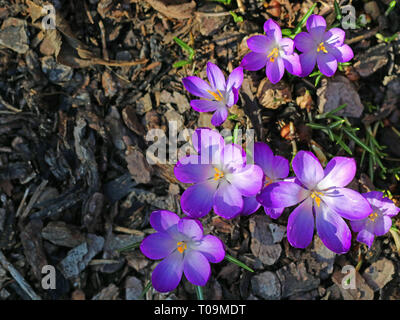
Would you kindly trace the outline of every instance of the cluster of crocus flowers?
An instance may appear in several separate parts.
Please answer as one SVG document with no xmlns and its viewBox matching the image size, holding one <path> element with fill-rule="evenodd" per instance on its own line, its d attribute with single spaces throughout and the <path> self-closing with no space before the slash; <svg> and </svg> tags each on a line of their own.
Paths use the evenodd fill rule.
<svg viewBox="0 0 400 320">
<path fill-rule="evenodd" d="M 210 263 L 217 263 L 222 261 L 225 256 L 225 251 L 223 243 L 216 237 L 211 235 L 204 235 L 202 224 L 197 220 L 186 218 L 181 218 L 173 212 L 163 210 L 152 212 L 150 219 L 150 224 L 157 232 L 150 235 L 145 238 L 140 245 L 140 249 L 143 254 L 150 259 L 157 260 L 163 259 L 155 268 L 152 274 L 152 284 L 155 289 L 160 292 L 166 292 L 174 290 L 180 282 L 183 273 L 188 281 L 195 285 L 204 286 L 207 282 L 211 273 Z"/>
</svg>

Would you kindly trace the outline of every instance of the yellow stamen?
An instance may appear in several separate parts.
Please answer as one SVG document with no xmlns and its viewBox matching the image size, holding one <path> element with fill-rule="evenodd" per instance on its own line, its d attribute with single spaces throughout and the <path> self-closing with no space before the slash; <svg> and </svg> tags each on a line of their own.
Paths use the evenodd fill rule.
<svg viewBox="0 0 400 320">
<path fill-rule="evenodd" d="M 211 94 L 215 99 L 217 101 L 221 101 L 223 100 L 223 96 L 221 92 L 219 91 L 221 90 L 217 90 L 218 93 L 208 90 L 206 91 Z"/>
<path fill-rule="evenodd" d="M 328 53 L 328 52 L 325 47 L 323 42 L 321 42 L 318 47 L 317 50 L 317 52 L 323 51 L 324 53 Z"/>
<path fill-rule="evenodd" d="M 371 213 L 369 216 L 369 218 L 373 223 L 377 217 L 378 219 L 378 214 L 375 212 Z"/>
<path fill-rule="evenodd" d="M 314 199 L 318 207 L 320 207 L 321 200 L 320 196 L 323 196 L 323 193 L 321 192 L 315 191 L 311 194 L 311 198 Z"/>
<path fill-rule="evenodd" d="M 181 253 L 183 253 L 187 248 L 187 244 L 184 242 L 177 242 L 177 250 Z"/>
<path fill-rule="evenodd" d="M 278 59 L 279 53 L 279 52 L 278 48 L 274 48 L 267 57 L 270 58 L 270 62 L 274 62 L 277 57 Z"/>
<path fill-rule="evenodd" d="M 265 180 L 264 188 L 273 183 L 273 180 L 267 176 L 266 175 Z"/>
<path fill-rule="evenodd" d="M 224 177 L 224 175 L 223 171 L 220 170 L 216 168 L 214 168 L 214 169 L 216 173 L 214 175 L 214 180 L 216 180 L 216 181 L 223 177 Z"/>
</svg>

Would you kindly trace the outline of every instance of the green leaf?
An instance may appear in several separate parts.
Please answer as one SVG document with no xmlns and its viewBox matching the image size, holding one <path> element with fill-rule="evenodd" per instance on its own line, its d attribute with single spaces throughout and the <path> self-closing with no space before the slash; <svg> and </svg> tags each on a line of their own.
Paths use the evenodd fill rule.
<svg viewBox="0 0 400 320">
<path fill-rule="evenodd" d="M 325 113 L 321 114 L 315 116 L 316 119 L 320 119 L 329 118 L 329 117 L 333 118 L 333 115 L 337 112 L 347 107 L 347 104 L 344 104 L 336 108 L 335 109 Z M 337 121 L 341 120 L 341 118 L 336 116 L 334 119 L 339 120 Z"/>
<path fill-rule="evenodd" d="M 182 67 L 186 65 L 191 64 L 191 61 L 186 60 L 183 60 L 179 61 L 173 64 L 173 67 L 176 68 Z"/>
<path fill-rule="evenodd" d="M 373 154 L 373 151 L 363 142 L 352 132 L 348 129 L 347 128 L 343 128 L 343 131 L 352 139 L 360 146 L 372 154 Z"/>
<path fill-rule="evenodd" d="M 238 136 L 238 131 L 239 133 L 238 126 L 239 128 L 239 123 L 236 123 L 235 128 L 233 134 L 232 142 L 233 144 L 237 144 Z"/>
<path fill-rule="evenodd" d="M 282 30 L 282 35 L 285 36 L 290 37 L 292 34 L 292 30 L 290 29 L 282 29 L 281 32 Z"/>
<path fill-rule="evenodd" d="M 305 16 L 304 16 L 296 27 L 294 31 L 295 36 L 296 35 L 301 32 L 301 30 L 303 26 L 306 22 L 307 20 L 313 12 L 317 5 L 317 3 L 314 3 L 313 5 L 308 11 Z"/>
<path fill-rule="evenodd" d="M 314 129 L 325 129 L 329 128 L 327 126 L 316 123 L 307 123 L 306 125 Z"/>
<path fill-rule="evenodd" d="M 125 247 L 123 247 L 116 250 L 119 252 L 120 252 L 132 250 L 140 247 L 141 242 L 138 242 L 131 244 Z"/>
<path fill-rule="evenodd" d="M 203 290 L 204 289 L 200 286 L 195 285 L 195 289 L 198 301 L 199 300 L 204 300 Z"/>
<path fill-rule="evenodd" d="M 231 256 L 227 254 L 226 254 L 224 259 L 230 262 L 235 264 L 244 269 L 251 272 L 254 272 L 254 270 L 249 267 L 242 262 Z"/>
<path fill-rule="evenodd" d="M 238 116 L 236 114 L 233 114 L 229 115 L 227 119 L 230 120 L 234 120 L 238 119 Z"/>
<path fill-rule="evenodd" d="M 392 10 L 393 10 L 396 5 L 396 2 L 398 1 L 394 0 L 392 1 L 391 1 L 388 8 L 385 13 L 385 16 L 388 16 Z"/>
<path fill-rule="evenodd" d="M 152 286 L 152 284 L 150 280 L 142 292 L 140 296 L 141 298 L 145 297 L 146 294 Z"/>
<path fill-rule="evenodd" d="M 339 5 L 336 0 L 334 2 L 334 6 L 335 10 L 336 18 L 338 21 L 341 21 L 342 17 L 341 10 L 339 6 Z"/>
<path fill-rule="evenodd" d="M 243 22 L 243 18 L 242 16 L 238 16 L 235 12 L 231 11 L 229 11 L 229 12 L 233 18 L 235 23 L 242 22 Z"/>
</svg>

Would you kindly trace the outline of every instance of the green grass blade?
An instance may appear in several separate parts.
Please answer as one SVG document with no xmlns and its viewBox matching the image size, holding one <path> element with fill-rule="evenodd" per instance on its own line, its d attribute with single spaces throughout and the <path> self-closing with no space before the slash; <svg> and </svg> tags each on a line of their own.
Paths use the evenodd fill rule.
<svg viewBox="0 0 400 320">
<path fill-rule="evenodd" d="M 119 252 L 120 252 L 132 250 L 140 247 L 141 242 L 138 242 L 131 244 L 125 247 L 123 247 L 116 250 Z"/>
<path fill-rule="evenodd" d="M 305 16 L 304 16 L 296 27 L 294 31 L 295 36 L 296 35 L 301 32 L 301 30 L 303 26 L 306 22 L 307 20 L 313 12 L 317 5 L 317 3 L 314 3 L 313 5 L 308 11 Z"/>
<path fill-rule="evenodd" d="M 238 130 L 239 124 L 240 123 L 236 123 L 235 128 L 233 134 L 232 142 L 233 144 L 237 144 L 239 129 Z"/>
<path fill-rule="evenodd" d="M 142 292 L 140 296 L 142 298 L 144 298 L 146 294 L 152 286 L 152 284 L 150 280 Z"/>
<path fill-rule="evenodd" d="M 334 3 L 334 5 L 336 17 L 337 20 L 340 21 L 342 20 L 342 17 L 341 10 L 337 1 L 335 0 Z"/>
<path fill-rule="evenodd" d="M 352 132 L 349 130 L 345 128 L 343 128 L 343 131 L 352 139 L 360 146 L 372 154 L 373 154 L 373 151 Z"/>
<path fill-rule="evenodd" d="M 242 262 L 231 256 L 227 254 L 225 256 L 225 260 L 226 260 L 237 265 L 242 268 L 248 271 L 253 272 L 255 271 L 249 267 Z"/>
<path fill-rule="evenodd" d="M 201 286 L 197 286 L 196 284 L 195 289 L 198 301 L 199 300 L 204 300 L 203 289 Z"/>
<path fill-rule="evenodd" d="M 191 64 L 191 61 L 186 60 L 183 60 L 179 61 L 173 64 L 173 68 L 176 68 L 183 67 L 183 66 Z"/>
</svg>

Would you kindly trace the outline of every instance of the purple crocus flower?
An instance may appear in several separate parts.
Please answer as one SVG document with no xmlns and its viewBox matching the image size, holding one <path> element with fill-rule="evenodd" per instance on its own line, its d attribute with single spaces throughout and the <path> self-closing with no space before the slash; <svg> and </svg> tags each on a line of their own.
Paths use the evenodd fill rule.
<svg viewBox="0 0 400 320">
<path fill-rule="evenodd" d="M 184 183 L 195 183 L 183 192 L 181 199 L 181 206 L 183 211 L 192 218 L 199 218 L 209 213 L 212 208 L 217 215 L 227 219 L 232 219 L 242 211 L 243 207 L 243 196 L 247 197 L 251 197 L 257 194 L 261 190 L 263 179 L 263 174 L 262 170 L 259 166 L 252 164 L 246 164 L 246 154 L 242 147 L 236 144 L 225 144 L 223 137 L 217 132 L 207 128 L 196 129 L 192 136 L 192 142 L 198 154 L 188 156 L 179 160 L 174 169 L 175 176 L 180 181 Z"/>
<path fill-rule="evenodd" d="M 207 76 L 210 84 L 198 77 L 194 76 L 190 76 L 182 79 L 183 84 L 186 90 L 196 96 L 203 98 L 199 100 L 192 100 L 190 103 L 193 109 L 199 112 L 214 112 L 210 122 L 215 126 L 219 126 L 228 118 L 228 109 L 237 103 L 238 99 L 238 91 L 242 84 L 243 80 L 243 69 L 239 67 L 233 70 L 226 82 L 224 75 L 218 66 L 208 61 L 207 66 Z"/>
<path fill-rule="evenodd" d="M 345 31 L 339 28 L 333 28 L 327 31 L 326 30 L 326 21 L 322 16 L 316 15 L 311 15 L 308 19 L 306 25 L 308 33 L 304 32 L 299 33 L 294 40 L 296 48 L 303 53 L 300 55 L 300 59 L 302 70 L 301 76 L 308 76 L 313 70 L 316 63 L 317 62 L 319 70 L 325 75 L 329 77 L 333 76 L 337 69 L 337 63 L 349 62 L 354 56 L 352 49 L 348 45 L 344 44 L 345 36 Z"/>
<path fill-rule="evenodd" d="M 372 211 L 370 204 L 362 195 L 355 191 L 344 187 L 350 183 L 356 174 L 356 165 L 354 159 L 343 157 L 334 157 L 329 162 L 324 170 L 318 160 L 311 152 L 301 151 L 293 158 L 292 167 L 296 177 L 296 182 L 283 181 L 272 184 L 258 196 L 258 200 L 265 206 L 275 208 L 288 207 L 299 204 L 289 216 L 287 230 L 287 237 L 290 244 L 298 248 L 305 248 L 312 242 L 315 224 L 319 236 L 327 248 L 339 254 L 347 252 L 351 244 L 351 232 L 343 218 L 351 220 L 359 220 L 368 216 Z"/>
<path fill-rule="evenodd" d="M 364 243 L 369 247 L 371 247 L 375 236 L 381 236 L 387 233 L 392 226 L 392 222 L 391 218 L 396 215 L 397 215 L 400 210 L 398 207 L 396 207 L 392 200 L 383 197 L 383 192 L 373 191 L 366 193 L 362 194 L 368 201 L 372 207 L 373 211 L 367 218 L 360 220 L 350 222 L 351 227 L 354 232 L 358 232 L 357 241 Z"/>
<path fill-rule="evenodd" d="M 175 289 L 181 280 L 183 272 L 187 278 L 193 285 L 204 286 L 207 282 L 211 273 L 210 263 L 217 263 L 223 260 L 225 256 L 225 252 L 223 244 L 217 237 L 210 235 L 203 236 L 203 227 L 199 221 L 187 218 L 180 219 L 175 213 L 164 210 L 152 212 L 150 219 L 150 224 L 157 232 L 150 235 L 143 240 L 140 246 L 140 250 L 146 257 L 156 260 L 163 259 L 156 267 L 152 274 L 152 284 L 155 289 L 160 292 L 167 292 Z"/>
<path fill-rule="evenodd" d="M 301 66 L 298 54 L 294 52 L 294 41 L 288 38 L 282 38 L 282 33 L 278 24 L 271 19 L 270 19 L 265 22 L 264 27 L 265 35 L 257 35 L 249 38 L 247 41 L 248 48 L 252 51 L 244 56 L 241 65 L 244 69 L 251 71 L 256 71 L 261 69 L 266 65 L 266 74 L 269 80 L 274 84 L 280 81 L 284 74 L 285 69 L 290 73 L 297 76 L 301 74 Z"/>
<path fill-rule="evenodd" d="M 282 157 L 275 155 L 267 144 L 262 142 L 256 142 L 254 145 L 254 163 L 259 166 L 260 166 L 264 173 L 263 186 L 261 193 L 270 185 L 287 177 L 289 173 L 289 161 Z M 257 211 L 261 204 L 257 201 L 256 196 L 252 197 L 244 197 L 244 206 L 241 215 L 249 215 Z M 275 219 L 279 218 L 285 208 L 269 208 L 264 206 L 264 210 L 266 214 Z"/>
</svg>

